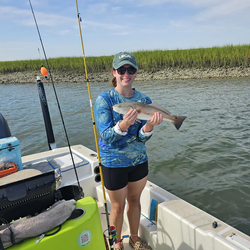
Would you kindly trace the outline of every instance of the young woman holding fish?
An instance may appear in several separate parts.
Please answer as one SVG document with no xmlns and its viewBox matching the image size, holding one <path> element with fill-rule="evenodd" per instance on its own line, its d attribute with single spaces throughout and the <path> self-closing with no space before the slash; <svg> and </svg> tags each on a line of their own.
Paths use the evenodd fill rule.
<svg viewBox="0 0 250 250">
<path fill-rule="evenodd" d="M 140 196 L 147 182 L 148 170 L 148 158 L 146 152 L 145 142 L 150 139 L 155 125 L 159 125 L 163 120 L 162 116 L 159 112 L 155 112 L 150 120 L 146 121 L 137 121 L 138 110 L 132 108 L 123 115 L 113 111 L 112 107 L 116 104 L 124 102 L 141 102 L 147 104 L 151 103 L 150 98 L 132 87 L 138 68 L 135 57 L 131 53 L 125 52 L 121 52 L 116 54 L 113 60 L 113 77 L 112 81 L 113 88 L 99 95 L 97 98 L 94 111 L 97 124 L 101 137 L 99 142 L 104 184 L 110 197 L 111 203 L 110 224 L 116 227 L 117 239 L 115 246 L 115 250 L 124 250 L 121 233 L 123 221 L 123 214 L 125 206 L 125 200 L 127 200 L 127 213 L 130 229 L 130 235 L 129 244 L 135 249 L 150 249 L 152 248 L 142 241 L 138 235 L 141 208 L 140 203 Z"/>
</svg>

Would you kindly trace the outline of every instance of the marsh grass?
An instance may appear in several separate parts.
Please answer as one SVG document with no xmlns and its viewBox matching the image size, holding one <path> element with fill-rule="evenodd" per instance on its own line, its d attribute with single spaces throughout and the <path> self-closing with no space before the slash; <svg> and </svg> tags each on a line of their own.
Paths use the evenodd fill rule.
<svg viewBox="0 0 250 250">
<path fill-rule="evenodd" d="M 204 48 L 180 50 L 165 50 L 143 51 L 132 52 L 136 57 L 139 68 L 148 71 L 169 68 L 200 68 L 198 69 L 214 68 L 250 67 L 250 44 L 248 45 L 239 45 L 237 46 L 231 45 L 220 47 Z M 75 73 L 80 73 L 84 71 L 83 57 L 61 57 L 59 58 L 52 58 L 48 59 L 51 70 L 60 72 L 65 71 Z M 29 71 L 37 70 L 42 64 L 46 67 L 45 60 L 24 60 L 20 61 L 8 61 L 0 62 L 0 73 L 7 73 Z M 86 57 L 87 70 L 91 73 L 109 71 L 111 68 L 113 56 L 101 56 L 99 57 Z"/>
</svg>

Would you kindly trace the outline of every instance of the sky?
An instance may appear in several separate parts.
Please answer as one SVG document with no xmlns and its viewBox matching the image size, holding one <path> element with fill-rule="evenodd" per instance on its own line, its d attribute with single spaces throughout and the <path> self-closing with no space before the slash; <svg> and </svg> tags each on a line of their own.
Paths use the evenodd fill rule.
<svg viewBox="0 0 250 250">
<path fill-rule="evenodd" d="M 81 26 L 85 56 L 100 56 L 113 55 L 121 51 L 127 51 L 131 52 L 143 50 L 169 50 L 212 47 L 217 46 L 250 44 L 250 0 L 121 0 L 78 0 L 78 7 L 81 19 Z M 47 58 L 83 56 L 82 52 L 76 7 L 76 2 L 72 0 L 31 0 L 45 50 Z M 27 0 L 0 0 L 0 61 L 7 61 L 37 59 L 44 59 L 44 55 L 29 3 Z"/>
</svg>

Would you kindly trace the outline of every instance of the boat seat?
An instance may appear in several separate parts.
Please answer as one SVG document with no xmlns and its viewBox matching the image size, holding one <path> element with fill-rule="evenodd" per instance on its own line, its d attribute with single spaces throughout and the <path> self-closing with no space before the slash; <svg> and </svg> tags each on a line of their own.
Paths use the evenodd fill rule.
<svg viewBox="0 0 250 250">
<path fill-rule="evenodd" d="M 18 171 L 9 175 L 5 176 L 1 178 L 0 179 L 0 186 L 12 183 L 18 181 L 26 179 L 32 177 L 42 174 L 43 173 L 39 170 L 35 169 L 24 169 L 26 170 Z"/>
</svg>

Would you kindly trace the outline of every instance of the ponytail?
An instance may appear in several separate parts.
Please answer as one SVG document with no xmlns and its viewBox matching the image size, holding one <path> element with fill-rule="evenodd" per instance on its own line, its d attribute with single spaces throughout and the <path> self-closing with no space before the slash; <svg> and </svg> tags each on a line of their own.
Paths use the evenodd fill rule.
<svg viewBox="0 0 250 250">
<path fill-rule="evenodd" d="M 112 87 L 116 87 L 117 85 L 116 77 L 113 77 L 111 80 L 111 85 Z"/>
</svg>

